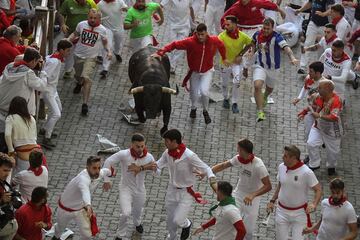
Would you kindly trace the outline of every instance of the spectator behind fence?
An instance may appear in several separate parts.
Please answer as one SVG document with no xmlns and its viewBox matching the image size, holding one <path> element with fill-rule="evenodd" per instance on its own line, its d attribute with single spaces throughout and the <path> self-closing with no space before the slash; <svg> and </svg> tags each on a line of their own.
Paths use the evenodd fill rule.
<svg viewBox="0 0 360 240">
<path fill-rule="evenodd" d="M 49 230 L 52 226 L 52 217 L 51 219 L 52 212 L 50 208 L 47 203 L 48 194 L 46 188 L 42 187 L 36 187 L 32 192 L 31 197 L 31 201 L 24 205 L 19 208 L 16 212 L 15 216 L 18 223 L 18 229 L 14 239 L 41 240 L 43 239 L 42 234 L 42 229 Z"/>
<path fill-rule="evenodd" d="M 26 202 L 30 201 L 31 197 L 31 194 L 35 188 L 40 186 L 43 187 L 47 187 L 48 183 L 48 171 L 46 167 L 42 166 L 43 160 L 43 153 L 35 149 L 30 152 L 29 158 L 29 162 L 30 168 L 21 171 L 14 176 L 11 182 L 12 186 L 19 186 L 19 190 L 21 194 L 23 201 Z"/>
<path fill-rule="evenodd" d="M 1 58 L 0 59 L 0 75 L 3 74 L 4 69 L 6 65 L 14 61 L 15 57 L 23 53 L 24 53 L 25 47 L 20 45 L 17 45 L 21 37 L 21 33 L 22 31 L 18 26 L 12 25 L 11 25 L 4 31 L 3 35 L 0 39 Z"/>
<path fill-rule="evenodd" d="M 46 76 L 45 71 L 39 71 L 39 78 L 35 73 L 33 69 L 37 68 L 42 69 L 42 58 L 40 54 L 36 49 L 30 47 L 25 50 L 23 59 L 7 65 L 0 80 L 0 151 L 6 151 L 4 144 L 3 134 L 5 129 L 5 118 L 8 112 L 10 103 L 15 96 L 20 96 L 26 99 L 28 109 L 30 114 L 34 116 L 36 111 L 35 94 L 35 90 L 46 92 L 48 91 Z"/>
</svg>

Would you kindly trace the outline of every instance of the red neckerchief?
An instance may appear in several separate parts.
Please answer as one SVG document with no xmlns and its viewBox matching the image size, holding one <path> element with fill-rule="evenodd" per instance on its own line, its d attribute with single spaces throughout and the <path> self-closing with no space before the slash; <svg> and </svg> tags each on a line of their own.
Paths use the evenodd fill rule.
<svg viewBox="0 0 360 240">
<path fill-rule="evenodd" d="M 328 200 L 329 200 L 329 204 L 333 206 L 339 206 L 343 205 L 344 202 L 347 201 L 347 198 L 343 196 L 341 198 L 339 203 L 337 204 L 336 205 L 333 201 L 333 197 L 331 195 Z"/>
<path fill-rule="evenodd" d="M 116 1 L 114 0 L 103 0 L 107 3 L 110 3 Z"/>
<path fill-rule="evenodd" d="M 295 165 L 291 167 L 287 167 L 286 173 L 287 172 L 290 170 L 294 170 L 299 168 L 303 166 L 305 164 L 301 161 L 298 161 Z"/>
<path fill-rule="evenodd" d="M 36 176 L 40 176 L 41 175 L 43 171 L 43 170 L 41 165 L 40 167 L 36 168 L 29 167 L 28 169 L 29 171 L 33 171 L 35 175 Z"/>
<path fill-rule="evenodd" d="M 335 34 L 327 40 L 325 37 L 326 44 L 328 44 L 335 40 L 337 37 L 337 35 Z"/>
<path fill-rule="evenodd" d="M 246 159 L 242 158 L 239 154 L 238 156 L 238 158 L 237 156 L 239 162 L 243 164 L 247 164 L 252 162 L 255 156 L 254 154 L 249 154 L 248 158 Z"/>
<path fill-rule="evenodd" d="M 179 159 L 180 159 L 180 158 L 183 154 L 186 149 L 186 148 L 185 144 L 181 143 L 182 144 L 179 144 L 177 148 L 173 150 L 168 150 L 168 154 L 172 157 L 175 159 L 173 160 Z"/>
<path fill-rule="evenodd" d="M 227 35 L 231 38 L 234 39 L 238 39 L 239 37 L 239 29 L 237 27 L 232 31 L 230 32 L 226 31 Z"/>
<path fill-rule="evenodd" d="M 21 65 L 29 66 L 27 65 L 28 63 L 27 62 L 23 60 L 21 60 L 14 62 L 14 65 L 12 66 L 17 67 Z"/>
<path fill-rule="evenodd" d="M 147 150 L 148 149 L 144 148 L 142 154 L 140 155 L 132 148 L 130 148 L 130 152 L 132 157 L 136 159 L 135 160 L 142 158 L 144 158 L 147 154 Z"/>
<path fill-rule="evenodd" d="M 346 60 L 350 59 L 348 55 L 347 55 L 344 51 L 342 56 L 339 60 L 335 60 L 332 56 L 332 60 L 337 63 L 340 63 Z"/>
<path fill-rule="evenodd" d="M 60 55 L 61 54 L 57 52 L 55 53 L 54 53 L 49 57 L 58 59 L 62 62 L 64 62 L 64 58 Z"/>
<path fill-rule="evenodd" d="M 260 30 L 257 38 L 258 44 L 260 44 L 266 42 L 264 43 L 269 43 L 271 40 L 273 36 L 273 33 L 268 36 L 265 36 L 263 30 Z"/>
<path fill-rule="evenodd" d="M 140 11 L 145 10 L 146 6 L 145 4 L 145 7 L 142 9 L 140 9 L 138 8 L 139 4 L 137 3 L 136 2 L 133 6 L 133 8 Z"/>
<path fill-rule="evenodd" d="M 338 16 L 340 17 L 336 17 L 332 19 L 332 24 L 334 24 L 336 26 L 338 22 L 342 19 L 343 16 Z"/>
</svg>

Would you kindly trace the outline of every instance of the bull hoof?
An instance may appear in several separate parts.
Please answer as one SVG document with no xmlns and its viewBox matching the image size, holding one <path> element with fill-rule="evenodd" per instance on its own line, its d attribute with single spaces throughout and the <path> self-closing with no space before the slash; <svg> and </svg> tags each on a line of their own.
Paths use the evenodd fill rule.
<svg viewBox="0 0 360 240">
<path fill-rule="evenodd" d="M 163 136 L 164 133 L 168 130 L 167 126 L 163 126 L 165 127 L 162 127 L 160 131 L 160 135 Z"/>
</svg>

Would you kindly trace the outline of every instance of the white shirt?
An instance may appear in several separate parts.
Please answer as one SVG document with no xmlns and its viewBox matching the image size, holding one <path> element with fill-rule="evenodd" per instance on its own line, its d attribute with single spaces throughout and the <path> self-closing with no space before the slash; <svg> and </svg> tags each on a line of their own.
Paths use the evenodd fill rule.
<svg viewBox="0 0 360 240">
<path fill-rule="evenodd" d="M 131 156 L 130 149 L 125 149 L 127 150 L 122 150 L 118 152 L 107 158 L 104 164 L 104 167 L 110 169 L 112 166 L 115 170 L 114 165 L 120 163 L 121 167 L 121 178 L 120 187 L 127 187 L 134 191 L 139 192 L 145 192 L 145 188 L 144 181 L 146 172 L 142 171 L 135 176 L 133 172 L 128 172 L 128 167 L 132 164 L 139 166 L 145 165 L 156 160 L 154 158 L 149 152 L 145 157 L 135 160 L 135 158 Z M 104 182 L 110 182 L 110 179 L 105 175 Z"/>
<path fill-rule="evenodd" d="M 237 207 L 231 204 L 228 205 L 224 206 L 218 206 L 214 215 L 216 219 L 215 230 L 215 234 L 213 238 L 213 240 L 231 240 L 236 238 L 237 232 L 237 231 L 233 224 L 243 219 L 241 217 L 240 211 Z"/>
<path fill-rule="evenodd" d="M 346 17 L 342 17 L 338 23 L 336 25 L 336 29 L 338 38 L 345 42 L 349 39 L 350 39 L 351 35 L 351 26 L 345 18 Z"/>
<path fill-rule="evenodd" d="M 239 168 L 239 179 L 236 187 L 234 191 L 236 192 L 240 192 L 248 194 L 256 191 L 260 189 L 263 184 L 261 180 L 265 177 L 270 175 L 269 174 L 263 162 L 260 158 L 256 157 L 255 157 L 251 163 L 245 164 L 241 163 L 238 159 L 238 155 L 235 155 L 230 161 L 231 165 Z"/>
<path fill-rule="evenodd" d="M 321 209 L 322 215 L 322 220 L 316 240 L 338 240 L 343 238 L 348 232 L 348 224 L 357 223 L 357 218 L 356 213 L 352 205 L 349 201 L 344 202 L 341 206 L 334 206 L 329 204 L 328 197 L 321 202 L 322 211 Z"/>
<path fill-rule="evenodd" d="M 278 168 L 278 172 L 277 179 L 281 185 L 279 193 L 278 200 L 282 204 L 287 207 L 294 208 L 299 207 L 303 205 L 308 202 L 308 190 L 315 186 L 319 183 L 313 171 L 309 169 L 309 167 L 304 164 L 303 166 L 294 170 L 289 170 L 287 173 L 287 167 L 282 162 Z"/>
<path fill-rule="evenodd" d="M 316 81 L 312 79 L 311 80 L 309 75 L 308 74 L 304 80 L 304 85 L 301 90 L 297 98 L 299 99 L 303 99 L 306 96 L 308 96 L 310 90 L 314 90 L 317 89 L 320 81 L 325 79 L 326 78 L 322 77 L 318 80 L 316 80 Z"/>
<path fill-rule="evenodd" d="M 16 174 L 12 180 L 12 184 L 15 185 L 19 185 L 19 190 L 24 201 L 27 202 L 31 200 L 31 195 L 34 188 L 39 187 L 43 187 L 47 188 L 48 184 L 48 171 L 46 167 L 42 166 L 40 167 L 44 170 L 43 171 L 39 176 L 35 176 L 34 172 L 29 170 L 23 170 Z"/>
<path fill-rule="evenodd" d="M 192 5 L 193 1 L 191 0 L 162 0 L 160 4 L 165 7 L 166 11 L 168 14 L 168 18 L 171 24 L 170 23 L 170 28 L 173 29 L 181 29 L 185 27 L 191 28 L 190 27 L 190 8 Z"/>
<path fill-rule="evenodd" d="M 333 40 L 327 43 L 325 37 L 322 37 L 319 42 L 318 44 L 322 47 L 323 51 L 324 50 L 328 48 L 332 48 L 331 47 L 334 41 L 338 40 L 342 40 L 341 39 L 337 37 Z"/>
<path fill-rule="evenodd" d="M 180 188 L 190 187 L 195 184 L 196 178 L 194 173 L 193 173 L 195 169 L 199 169 L 202 172 L 206 172 L 208 178 L 215 176 L 210 167 L 206 164 L 193 152 L 189 149 L 187 147 L 182 156 L 178 159 L 174 160 L 174 158 L 169 155 L 167 150 L 163 153 L 160 159 L 156 162 L 159 169 L 161 169 L 167 166 L 169 170 L 169 174 L 170 176 L 169 181 L 172 186 Z"/>
<path fill-rule="evenodd" d="M 46 59 L 45 64 L 43 70 L 46 72 L 47 76 L 47 81 L 49 89 L 48 95 L 49 94 L 53 95 L 57 93 L 57 89 L 58 81 L 60 76 L 60 72 L 62 64 L 62 63 L 59 59 L 51 57 L 51 55 L 50 55 L 46 57 Z"/>
<path fill-rule="evenodd" d="M 102 25 L 109 29 L 113 31 L 119 31 L 123 29 L 123 25 L 122 8 L 124 8 L 128 7 L 123 0 L 117 0 L 108 3 L 103 0 L 101 0 L 97 5 L 100 10 L 102 14 Z"/>
<path fill-rule="evenodd" d="M 101 24 L 98 26 L 94 28 L 90 26 L 89 25 L 87 20 L 86 20 L 79 23 L 76 28 L 76 31 L 79 35 L 79 41 L 76 43 L 74 52 L 76 56 L 77 56 L 84 59 L 87 58 L 93 58 L 97 57 L 100 50 L 102 46 L 102 40 L 107 38 L 106 37 L 106 28 L 102 25 Z"/>
<path fill-rule="evenodd" d="M 99 178 L 95 179 L 91 179 L 86 168 L 82 171 L 68 183 L 63 192 L 61 196 L 61 202 L 65 207 L 76 210 L 80 210 L 84 207 L 91 204 L 91 192 L 93 192 L 101 180 L 105 176 L 111 176 L 111 171 L 106 168 L 101 168 Z"/>
<path fill-rule="evenodd" d="M 208 2 L 208 6 L 212 6 L 212 7 L 224 9 L 226 1 L 225 3 L 225 0 L 209 0 Z"/>
<path fill-rule="evenodd" d="M 321 56 L 319 60 L 320 61 L 324 63 L 324 69 L 323 76 L 331 76 L 331 80 L 334 82 L 335 86 L 335 92 L 343 99 L 345 99 L 345 84 L 348 77 L 348 74 L 351 68 L 351 63 L 352 65 L 351 58 L 345 53 L 344 52 L 344 56 L 339 62 L 335 62 L 332 58 L 332 52 L 331 48 L 327 48 Z"/>
</svg>

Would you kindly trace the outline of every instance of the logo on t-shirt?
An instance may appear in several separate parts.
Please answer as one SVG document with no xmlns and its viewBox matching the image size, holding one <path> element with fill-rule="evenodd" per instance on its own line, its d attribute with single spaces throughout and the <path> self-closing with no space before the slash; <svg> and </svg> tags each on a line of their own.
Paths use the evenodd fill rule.
<svg viewBox="0 0 360 240">
<path fill-rule="evenodd" d="M 94 47 L 98 39 L 99 35 L 99 33 L 88 29 L 83 29 L 81 36 L 81 43 L 88 46 L 93 47 Z"/>
</svg>

